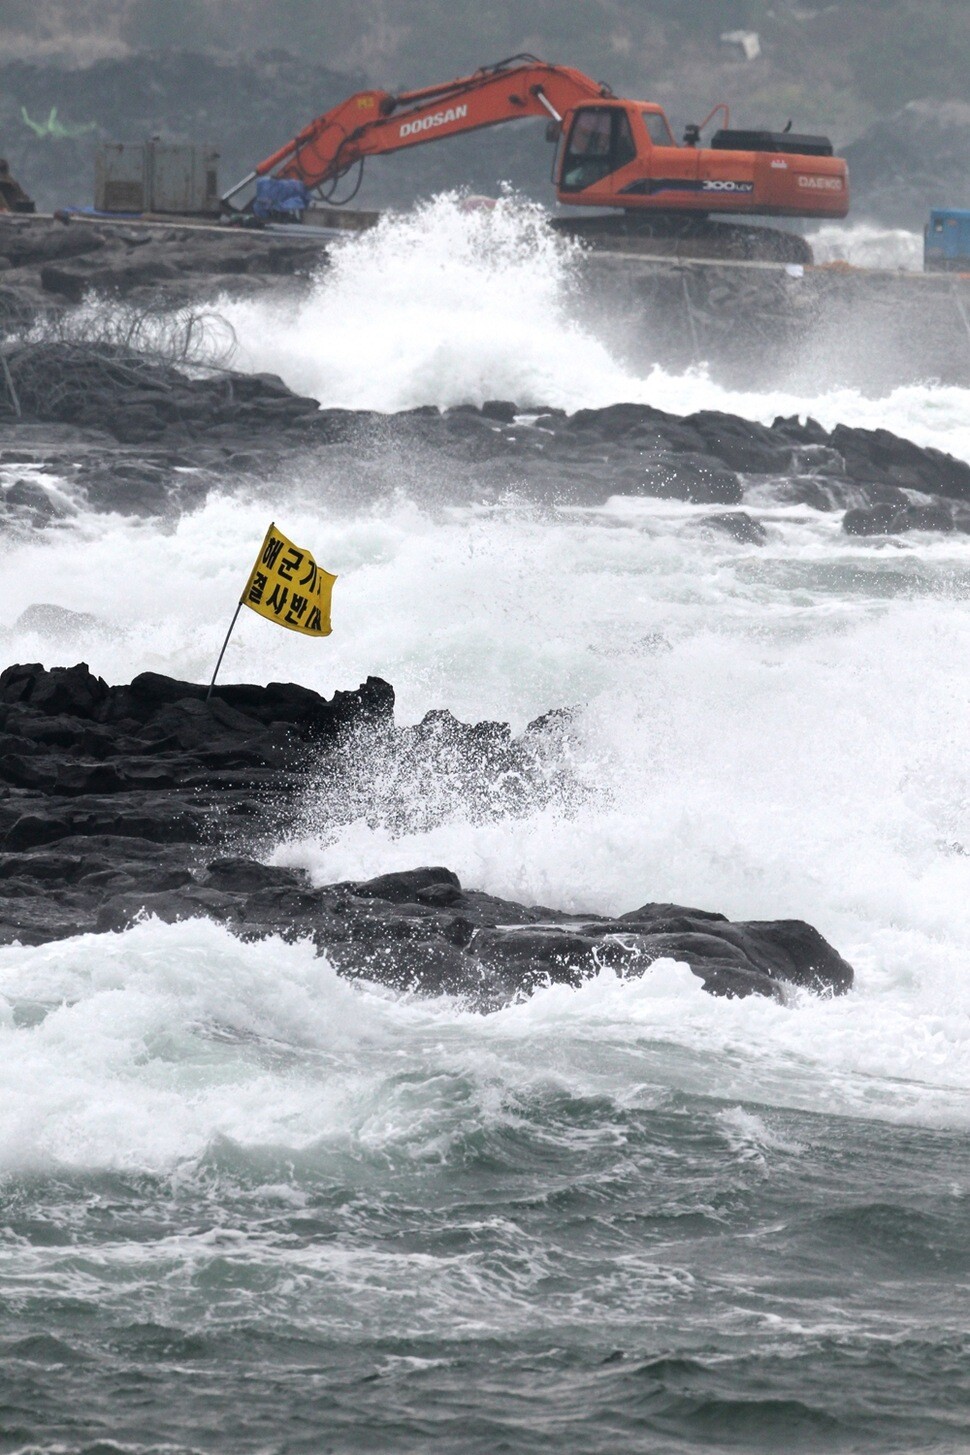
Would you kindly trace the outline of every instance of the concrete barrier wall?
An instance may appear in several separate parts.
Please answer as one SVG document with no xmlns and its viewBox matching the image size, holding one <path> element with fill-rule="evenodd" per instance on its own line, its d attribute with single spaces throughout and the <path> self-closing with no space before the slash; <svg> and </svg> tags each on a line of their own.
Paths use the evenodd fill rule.
<svg viewBox="0 0 970 1455">
<path fill-rule="evenodd" d="M 929 381 L 970 386 L 970 280 L 964 276 L 873 271 L 832 267 L 787 269 L 779 265 L 649 259 L 624 253 L 592 252 L 583 265 L 582 307 L 589 321 L 639 368 L 656 362 L 677 371 L 703 362 L 717 380 L 735 387 L 829 388 L 842 385 L 881 392 L 896 385 Z"/>
</svg>

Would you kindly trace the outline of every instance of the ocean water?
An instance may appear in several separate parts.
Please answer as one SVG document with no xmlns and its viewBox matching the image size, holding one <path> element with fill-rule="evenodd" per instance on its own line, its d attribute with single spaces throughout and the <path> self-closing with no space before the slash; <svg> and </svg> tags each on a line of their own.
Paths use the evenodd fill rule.
<svg viewBox="0 0 970 1455">
<path fill-rule="evenodd" d="M 603 973 L 580 989 L 550 988 L 493 1014 L 344 981 L 306 944 L 240 944 L 213 923 L 161 924 L 0 953 L 0 1452 L 118 1452 L 963 1451 L 970 1448 L 970 781 L 970 538 L 914 535 L 890 542 L 843 537 L 838 516 L 777 503 L 769 486 L 746 504 L 769 532 L 761 549 L 703 534 L 689 505 L 624 497 L 570 509 L 537 504 L 513 465 L 504 494 L 429 449 L 402 457 L 389 449 L 294 462 L 277 479 L 243 478 L 181 518 L 151 522 L 78 511 L 56 528 L 6 541 L 0 601 L 4 661 L 84 661 L 113 682 L 148 668 L 205 680 L 246 567 L 271 515 L 337 573 L 333 637 L 314 645 L 256 619 L 240 622 L 223 669 L 224 680 L 296 680 L 328 693 L 376 672 L 396 684 L 401 722 L 437 707 L 520 726 L 553 706 L 577 706 L 578 768 L 591 791 L 574 804 L 483 824 L 458 801 L 430 832 L 328 822 L 325 792 L 309 793 L 297 829 L 274 853 L 322 882 L 426 863 L 448 864 L 469 887 L 570 909 L 614 912 L 668 898 L 742 917 L 800 916 L 816 924 L 856 968 L 856 989 L 840 1000 L 801 994 L 787 1003 L 712 1000 L 685 966 L 661 961 L 638 981 Z M 518 205 L 470 215 L 442 198 L 345 246 L 296 313 L 227 300 L 241 367 L 274 371 L 327 404 L 384 411 L 502 397 L 569 408 L 638 399 L 681 413 L 708 406 L 767 421 L 781 413 L 888 429 L 970 460 L 970 394 L 930 383 L 882 392 L 730 392 L 705 375 L 631 370 L 609 319 L 579 324 L 582 258 Z M 94 614 L 67 644 L 16 623 L 37 599 Z M 864 228 L 829 241 L 847 252 L 875 245 Z M 904 266 L 907 238 L 879 242 Z"/>
</svg>

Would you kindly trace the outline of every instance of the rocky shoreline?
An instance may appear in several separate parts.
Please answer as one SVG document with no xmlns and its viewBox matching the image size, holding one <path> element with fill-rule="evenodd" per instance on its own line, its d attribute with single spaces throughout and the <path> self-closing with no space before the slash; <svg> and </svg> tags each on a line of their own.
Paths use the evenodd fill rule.
<svg viewBox="0 0 970 1455">
<path fill-rule="evenodd" d="M 319 240 L 202 225 L 180 226 L 98 221 L 65 215 L 62 221 L 5 216 L 0 225 L 0 324 L 27 320 L 34 315 L 80 303 L 88 293 L 128 301 L 135 305 L 155 304 L 162 296 L 171 307 L 209 300 L 227 291 L 241 297 L 285 284 L 292 288 L 308 278 L 326 259 Z"/>
<path fill-rule="evenodd" d="M 861 535 L 970 530 L 970 465 L 888 433 L 839 425 L 829 432 L 812 419 L 778 418 L 769 426 L 708 410 L 683 417 L 632 402 L 570 413 L 530 400 L 500 400 L 442 410 L 428 406 L 393 414 L 319 407 L 317 399 L 296 394 L 278 377 L 214 366 L 211 355 L 219 350 L 219 319 L 191 311 L 223 293 L 265 288 L 300 289 L 324 259 L 319 243 L 213 229 L 142 229 L 7 219 L 0 226 L 0 329 L 4 359 L 0 382 L 0 524 L 44 526 L 81 507 L 150 516 L 193 509 L 220 478 L 267 472 L 296 457 L 335 460 L 352 476 L 355 500 L 368 488 L 358 464 L 374 456 L 424 451 L 472 476 L 476 499 L 506 493 L 512 478 L 525 494 L 552 504 L 595 504 L 615 495 L 653 496 L 720 508 L 707 523 L 752 545 L 765 538 L 757 519 L 741 519 L 737 510 L 764 499 L 842 514 L 846 533 Z M 90 288 L 126 302 L 119 324 L 79 323 L 76 303 Z M 30 478 L 6 478 L 19 463 L 30 467 Z M 646 264 L 628 259 L 628 283 Z M 438 470 L 434 491 L 449 494 Z"/>
<path fill-rule="evenodd" d="M 463 725 L 447 714 L 431 714 L 415 729 L 394 727 L 392 688 L 377 678 L 328 700 L 294 684 L 219 687 L 207 702 L 204 688 L 146 672 L 126 686 L 110 687 L 81 665 L 49 670 L 35 664 L 7 668 L 0 682 L 0 944 L 38 944 L 82 933 L 120 931 L 147 913 L 165 922 L 208 916 L 244 938 L 309 938 L 344 974 L 423 993 L 459 995 L 478 1008 L 493 1008 L 549 982 L 575 986 L 604 966 L 626 975 L 641 974 L 659 957 L 684 961 L 713 994 L 785 996 L 787 986 L 842 993 L 852 986 L 852 969 L 814 928 L 798 920 L 733 923 L 714 911 L 650 902 L 615 918 L 523 905 L 464 888 L 449 868 L 424 866 L 362 882 L 315 885 L 303 870 L 267 864 L 268 850 L 294 820 L 310 766 L 326 769 L 328 816 L 341 813 L 341 794 L 362 748 L 386 769 L 388 747 L 421 775 L 444 771 L 459 779 L 513 784 L 497 811 L 550 792 L 549 745 L 563 730 L 562 719 L 539 719 L 516 740 L 503 724 Z"/>
<path fill-rule="evenodd" d="M 303 871 L 268 862 L 282 841 L 313 836 L 313 813 L 332 825 L 374 815 L 392 831 L 426 827 L 452 812 L 500 817 L 554 802 L 565 812 L 596 789 L 571 767 L 569 712 L 549 712 L 517 737 L 502 723 L 461 724 L 446 711 L 432 712 L 414 728 L 395 726 L 393 688 L 376 678 L 328 701 L 295 684 L 219 687 L 207 702 L 204 688 L 148 673 L 112 688 L 82 666 L 49 670 L 37 664 L 9 667 L 0 678 L 0 943 L 37 944 L 82 933 L 119 931 L 146 912 L 168 921 L 207 915 L 246 937 L 308 937 L 344 972 L 423 992 L 459 994 L 480 1007 L 496 1006 L 549 980 L 574 985 L 603 965 L 634 975 L 662 956 L 684 960 L 712 994 L 785 996 L 787 985 L 844 993 L 853 971 L 816 931 L 799 920 L 735 924 L 710 911 L 653 902 L 615 918 L 511 903 L 462 886 L 449 868 L 423 867 L 362 883 L 316 886 Z M 395 462 L 433 462 L 434 469 L 412 468 L 408 492 L 427 505 L 481 503 L 515 492 L 547 509 L 603 504 L 613 496 L 652 497 L 694 507 L 675 528 L 713 531 L 747 549 L 765 545 L 771 534 L 761 515 L 789 505 L 838 516 L 847 536 L 970 531 L 970 465 L 889 433 L 782 417 L 767 426 L 710 410 L 682 417 L 632 402 L 572 412 L 508 400 L 388 413 L 322 408 L 275 377 L 191 364 L 120 343 L 13 332 L 4 347 L 8 381 L 0 390 L 0 529 L 21 534 L 58 526 L 84 511 L 167 518 L 198 508 L 209 491 L 272 478 L 291 465 L 325 466 L 356 504 L 387 497 Z M 119 247 L 151 266 L 150 245 L 116 239 L 46 260 L 24 296 L 58 293 L 67 319 L 78 288 L 43 267 L 90 278 Z M 263 287 L 277 243 L 241 239 L 249 281 Z M 161 285 L 169 305 L 197 295 L 149 269 L 126 280 L 131 289 Z M 223 277 L 209 243 L 174 239 L 185 250 L 198 245 L 203 285 Z M 51 605 L 29 609 L 53 614 L 49 634 L 62 645 L 71 638 L 70 615 Z M 289 287 L 310 258 L 289 260 Z M 82 224 L 50 237 L 84 238 Z"/>
<path fill-rule="evenodd" d="M 842 512 L 842 528 L 849 535 L 898 535 L 912 530 L 970 532 L 970 465 L 937 450 L 921 447 L 888 431 L 837 426 L 829 432 L 812 419 L 778 418 L 769 426 L 711 410 L 680 417 L 644 404 L 622 404 L 573 412 L 501 400 L 446 409 L 423 407 L 394 414 L 326 408 L 289 390 L 278 377 L 221 370 L 199 378 L 158 359 L 73 344 L 15 343 L 6 356 L 22 414 L 18 421 L 0 389 L 0 469 L 12 475 L 0 493 L 0 524 L 43 527 L 82 507 L 150 517 L 195 508 L 225 476 L 263 475 L 296 458 L 335 463 L 350 479 L 368 459 L 433 454 L 439 465 L 428 495 L 457 502 L 471 484 L 476 501 L 505 495 L 512 480 L 523 495 L 553 505 L 599 504 L 616 495 L 652 497 L 717 508 L 703 523 L 750 544 L 764 543 L 764 529 L 749 511 L 761 504 L 803 505 L 825 513 Z M 359 477 L 352 486 L 355 500 L 365 499 L 374 485 Z M 30 466 L 31 478 L 16 479 L 16 466 Z"/>
</svg>

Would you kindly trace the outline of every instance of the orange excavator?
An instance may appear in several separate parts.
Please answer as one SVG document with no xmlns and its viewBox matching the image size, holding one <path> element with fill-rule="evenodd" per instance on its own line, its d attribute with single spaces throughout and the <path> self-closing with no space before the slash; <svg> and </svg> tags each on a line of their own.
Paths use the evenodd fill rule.
<svg viewBox="0 0 970 1455">
<path fill-rule="evenodd" d="M 266 180 L 295 183 L 293 213 L 308 205 L 311 190 L 332 206 L 347 204 L 357 193 L 365 160 L 529 116 L 547 118 L 547 138 L 558 143 L 553 177 L 561 204 L 613 210 L 605 226 L 588 228 L 590 235 L 693 238 L 702 253 L 710 240 L 713 252 L 812 260 L 803 239 L 769 228 L 719 227 L 711 218 L 725 213 L 827 219 L 845 217 L 849 207 L 848 168 L 826 138 L 782 132 L 731 130 L 727 106 L 717 106 L 701 124 L 688 126 L 681 144 L 676 142 L 663 109 L 657 104 L 616 97 L 609 87 L 572 68 L 546 63 L 530 55 L 518 55 L 444 84 L 395 94 L 379 90 L 361 91 L 318 117 L 223 196 L 225 209 L 233 212 L 232 199 L 251 184 L 270 198 L 263 211 L 271 210 L 282 189 L 266 189 Z M 724 125 L 702 147 L 701 132 L 721 112 Z M 335 195 L 347 177 L 353 180 L 345 196 Z M 566 223 L 570 231 L 584 232 L 584 226 Z M 745 241 L 732 248 L 730 234 Z"/>
</svg>

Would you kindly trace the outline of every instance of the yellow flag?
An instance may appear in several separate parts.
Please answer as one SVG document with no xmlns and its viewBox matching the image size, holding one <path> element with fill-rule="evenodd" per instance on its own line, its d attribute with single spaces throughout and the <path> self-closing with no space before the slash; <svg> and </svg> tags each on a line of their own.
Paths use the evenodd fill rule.
<svg viewBox="0 0 970 1455">
<path fill-rule="evenodd" d="M 331 635 L 331 602 L 333 585 L 337 577 L 318 566 L 310 552 L 296 546 L 271 523 L 240 600 L 254 611 L 286 628 L 316 637 Z"/>
</svg>

